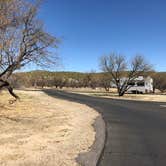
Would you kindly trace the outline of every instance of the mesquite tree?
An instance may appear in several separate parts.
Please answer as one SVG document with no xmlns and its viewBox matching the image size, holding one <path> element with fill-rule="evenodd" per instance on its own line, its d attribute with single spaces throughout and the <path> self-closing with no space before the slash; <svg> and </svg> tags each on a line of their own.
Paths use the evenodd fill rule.
<svg viewBox="0 0 166 166">
<path fill-rule="evenodd" d="M 43 30 L 43 25 L 41 21 L 36 17 L 38 9 L 39 3 L 30 3 L 24 0 L 0 0 L 0 90 L 3 88 L 7 88 L 11 95 L 18 99 L 19 97 L 13 93 L 13 89 L 9 82 L 9 78 L 13 73 L 13 72 L 30 63 L 35 63 L 39 65 L 48 65 L 57 62 L 57 55 L 54 55 L 48 52 L 48 47 L 56 47 L 57 39 L 49 34 Z"/>
<path fill-rule="evenodd" d="M 100 64 L 103 71 L 110 74 L 112 78 L 112 82 L 116 85 L 119 96 L 123 96 L 128 89 L 131 88 L 132 85 L 129 83 L 132 82 L 139 76 L 144 74 L 152 69 L 151 65 L 150 65 L 145 61 L 144 57 L 140 55 L 136 55 L 131 62 L 132 63 L 128 63 L 125 57 L 125 56 L 118 54 L 113 53 L 107 56 L 102 56 L 100 60 Z M 127 77 L 126 78 L 123 82 L 121 81 L 123 77 Z"/>
</svg>

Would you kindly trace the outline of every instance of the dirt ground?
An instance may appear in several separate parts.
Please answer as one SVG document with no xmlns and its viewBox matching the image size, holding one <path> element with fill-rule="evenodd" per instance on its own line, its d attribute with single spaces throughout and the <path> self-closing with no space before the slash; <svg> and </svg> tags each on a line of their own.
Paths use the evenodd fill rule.
<svg viewBox="0 0 166 166">
<path fill-rule="evenodd" d="M 102 88 L 98 88 L 93 90 L 90 88 L 65 88 L 67 89 L 63 89 L 69 92 L 77 93 L 91 96 L 102 97 L 117 99 L 132 100 L 149 101 L 162 102 L 166 102 L 166 94 L 162 93 L 164 94 L 159 93 L 155 94 L 125 94 L 124 96 L 120 97 L 118 96 L 116 88 L 111 88 L 109 92 L 107 92 Z"/>
<path fill-rule="evenodd" d="M 0 161 L 0 165 L 3 166 L 74 166 L 78 165 L 75 160 L 78 154 L 78 153 L 85 152 L 89 151 L 92 144 L 93 144 L 95 137 L 95 133 L 94 129 L 92 125 L 99 114 L 95 111 L 87 106 L 51 97 L 47 95 L 40 91 L 16 91 L 19 96 L 21 97 L 21 101 L 16 102 L 13 104 L 9 104 L 9 100 L 11 97 L 5 92 L 0 92 Z"/>
<path fill-rule="evenodd" d="M 117 96 L 105 96 L 105 97 L 118 99 L 131 100 L 143 101 L 147 101 L 162 102 L 166 102 L 166 95 L 164 95 L 160 94 L 162 95 L 157 94 L 159 95 L 151 94 L 125 94 L 125 95 L 121 97 Z"/>
</svg>

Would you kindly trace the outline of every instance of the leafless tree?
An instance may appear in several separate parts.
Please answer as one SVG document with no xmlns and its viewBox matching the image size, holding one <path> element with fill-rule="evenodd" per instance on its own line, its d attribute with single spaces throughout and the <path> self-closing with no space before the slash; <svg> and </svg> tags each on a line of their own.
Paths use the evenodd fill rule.
<svg viewBox="0 0 166 166">
<path fill-rule="evenodd" d="M 100 86 L 104 88 L 107 92 L 109 92 L 111 85 L 112 78 L 108 72 L 107 73 L 103 73 L 99 81 L 100 81 Z"/>
<path fill-rule="evenodd" d="M 50 47 L 56 47 L 57 39 L 44 31 L 42 22 L 36 17 L 38 9 L 39 3 L 32 4 L 24 0 L 0 0 L 0 91 L 3 87 L 7 88 L 11 95 L 17 99 L 20 97 L 13 93 L 13 89 L 9 82 L 9 78 L 13 73 L 13 72 L 30 63 L 35 63 L 39 65 L 49 65 L 57 62 L 57 56 L 50 53 L 47 48 Z"/>
<path fill-rule="evenodd" d="M 129 85 L 129 83 L 133 81 L 139 76 L 151 70 L 152 69 L 151 65 L 150 65 L 145 61 L 144 57 L 140 55 L 136 55 L 133 59 L 130 65 L 125 58 L 125 56 L 118 54 L 113 53 L 107 56 L 102 56 L 100 60 L 100 65 L 103 71 L 110 74 L 112 76 L 112 80 L 115 85 L 116 85 L 118 92 L 119 96 L 123 96 L 125 93 L 132 85 Z M 125 81 L 122 84 L 122 77 L 126 77 Z"/>
</svg>

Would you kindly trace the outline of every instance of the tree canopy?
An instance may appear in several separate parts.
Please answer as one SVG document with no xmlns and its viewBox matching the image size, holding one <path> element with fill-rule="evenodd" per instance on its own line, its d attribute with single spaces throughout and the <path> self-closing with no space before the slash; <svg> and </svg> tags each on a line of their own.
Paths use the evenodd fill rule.
<svg viewBox="0 0 166 166">
<path fill-rule="evenodd" d="M 13 73 L 13 72 L 30 63 L 35 63 L 39 65 L 45 65 L 56 64 L 57 60 L 57 55 L 51 54 L 48 50 L 49 47 L 56 47 L 58 40 L 54 37 L 48 33 L 44 31 L 43 25 L 42 21 L 37 18 L 37 15 L 39 4 L 37 1 L 33 4 L 25 0 L 0 0 L 0 89 L 4 87 L 8 88 L 9 92 L 16 98 L 19 98 L 12 92 L 12 88 L 9 84 L 8 79 Z"/>
<path fill-rule="evenodd" d="M 136 55 L 130 63 L 129 64 L 125 57 L 126 56 L 119 54 L 113 53 L 107 56 L 102 56 L 100 60 L 100 65 L 102 70 L 108 73 L 112 76 L 112 80 L 115 85 L 116 85 L 119 95 L 119 96 L 123 96 L 125 93 L 131 86 L 129 86 L 129 83 L 136 79 L 137 77 L 146 73 L 147 72 L 151 71 L 152 69 L 151 65 L 145 61 L 144 57 L 141 55 Z M 125 81 L 122 84 L 122 77 L 126 77 Z"/>
</svg>

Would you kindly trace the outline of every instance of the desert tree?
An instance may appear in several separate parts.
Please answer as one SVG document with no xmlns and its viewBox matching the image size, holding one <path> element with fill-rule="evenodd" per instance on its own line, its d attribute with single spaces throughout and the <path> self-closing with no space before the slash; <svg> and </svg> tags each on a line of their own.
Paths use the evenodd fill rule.
<svg viewBox="0 0 166 166">
<path fill-rule="evenodd" d="M 37 15 L 39 4 L 37 1 L 33 4 L 25 0 L 0 0 L 0 89 L 7 88 L 11 95 L 17 99 L 19 98 L 13 91 L 13 89 L 9 82 L 9 77 L 17 70 L 21 68 L 30 63 L 35 63 L 38 65 L 46 65 L 48 66 L 57 62 L 57 55 L 51 54 L 48 50 L 49 47 L 56 47 L 57 39 L 46 32 L 44 30 L 42 21 L 37 18 Z"/>
<path fill-rule="evenodd" d="M 116 85 L 119 96 L 123 96 L 128 89 L 133 85 L 129 84 L 134 81 L 138 76 L 142 75 L 151 70 L 151 65 L 146 62 L 143 56 L 139 55 L 137 55 L 132 59 L 131 63 L 128 62 L 124 56 L 120 54 L 113 53 L 107 56 L 102 56 L 100 60 L 100 66 L 103 71 L 110 74 L 112 78 L 112 82 Z M 126 77 L 126 79 L 122 82 L 123 77 Z"/>
<path fill-rule="evenodd" d="M 100 76 L 99 82 L 100 86 L 104 88 L 106 92 L 107 91 L 108 92 L 110 90 L 112 78 L 108 72 L 106 73 L 102 73 L 101 78 Z"/>
<path fill-rule="evenodd" d="M 84 75 L 83 81 L 82 79 L 83 85 L 84 88 L 89 87 L 89 85 L 91 81 L 91 74 L 87 73 Z"/>
</svg>

